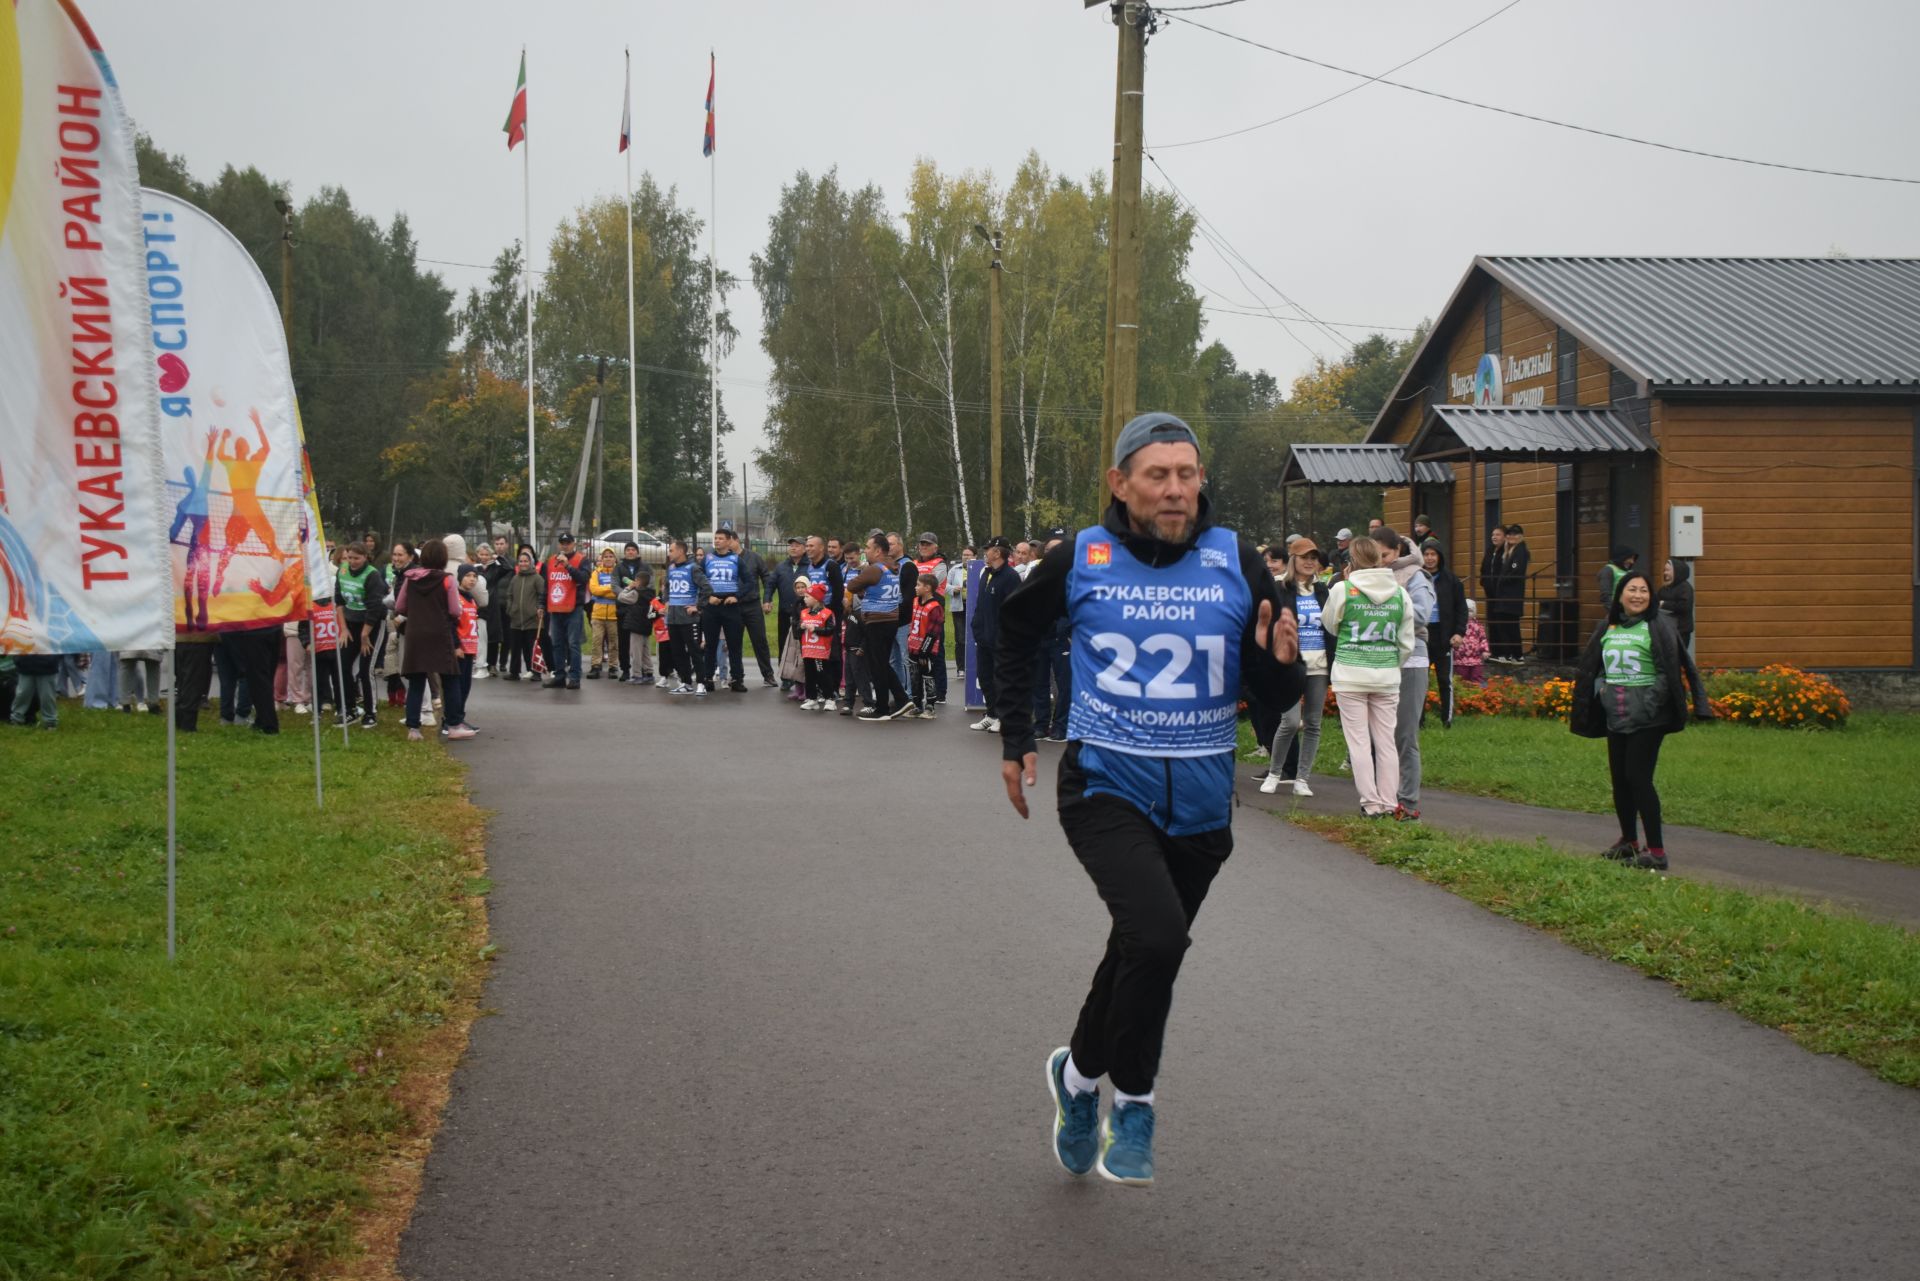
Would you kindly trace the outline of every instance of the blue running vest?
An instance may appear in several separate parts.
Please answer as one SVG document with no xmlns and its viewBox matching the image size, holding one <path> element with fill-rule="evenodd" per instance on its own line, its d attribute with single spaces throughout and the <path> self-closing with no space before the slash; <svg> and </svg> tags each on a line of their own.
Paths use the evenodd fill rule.
<svg viewBox="0 0 1920 1281">
<path fill-rule="evenodd" d="M 1073 700 L 1069 718 L 1069 738 L 1119 752 L 1158 757 L 1194 757 L 1236 750 L 1240 645 L 1253 603 L 1239 561 L 1237 536 L 1222 528 L 1206 529 L 1186 556 L 1172 566 L 1155 570 L 1141 563 L 1107 530 L 1093 527 L 1078 534 L 1066 591 L 1072 634 Z"/>
<path fill-rule="evenodd" d="M 737 595 L 739 588 L 739 557 L 737 553 L 722 555 L 709 552 L 705 568 L 709 581 L 711 594 L 718 596 Z"/>
<path fill-rule="evenodd" d="M 896 569 L 882 563 L 883 574 L 880 580 L 866 589 L 859 609 L 863 615 L 872 614 L 898 613 L 901 599 L 900 577 Z"/>
<path fill-rule="evenodd" d="M 692 567 L 690 563 L 684 563 L 677 565 L 668 565 L 666 572 L 668 587 L 667 600 L 668 606 L 689 607 L 696 605 L 695 591 L 692 576 Z"/>
</svg>

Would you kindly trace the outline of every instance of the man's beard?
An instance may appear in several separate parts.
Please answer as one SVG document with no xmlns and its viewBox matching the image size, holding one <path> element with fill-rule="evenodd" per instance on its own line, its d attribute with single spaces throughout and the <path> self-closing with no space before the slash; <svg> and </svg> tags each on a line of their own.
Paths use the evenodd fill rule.
<svg viewBox="0 0 1920 1281">
<path fill-rule="evenodd" d="M 1163 528 L 1157 513 L 1150 513 L 1144 518 L 1128 507 L 1127 512 L 1130 527 L 1138 534 L 1176 545 L 1191 542 L 1197 523 L 1197 514 L 1183 517 L 1179 527 L 1169 533 Z"/>
</svg>

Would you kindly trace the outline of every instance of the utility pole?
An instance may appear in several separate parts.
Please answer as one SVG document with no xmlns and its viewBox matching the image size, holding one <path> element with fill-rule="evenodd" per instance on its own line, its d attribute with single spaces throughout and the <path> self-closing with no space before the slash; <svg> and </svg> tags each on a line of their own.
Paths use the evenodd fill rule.
<svg viewBox="0 0 1920 1281">
<path fill-rule="evenodd" d="M 291 333 L 293 264 L 293 227 L 292 223 L 293 207 L 285 198 L 275 198 L 275 208 L 282 215 L 283 225 L 281 245 L 282 289 L 280 302 L 284 336 L 288 351 L 289 364 L 291 363 L 292 341 Z"/>
<path fill-rule="evenodd" d="M 604 457 L 606 433 L 602 429 L 597 435 L 594 443 L 596 462 L 596 491 L 594 507 L 594 526 L 597 533 L 605 530 L 602 511 L 605 477 L 605 461 Z M 604 397 L 604 386 L 608 365 L 608 357 L 602 356 L 598 358 L 596 382 L 596 402 Z"/>
<path fill-rule="evenodd" d="M 975 223 L 974 233 L 991 251 L 990 288 L 990 533 L 997 536 L 1007 532 L 1003 517 L 1003 351 L 1002 326 L 1002 260 L 1003 234 L 1000 230 L 989 231 L 984 225 Z"/>
<path fill-rule="evenodd" d="M 1143 242 L 1139 225 L 1143 158 L 1144 52 L 1156 20 L 1146 0 L 1112 0 L 1111 7 L 1118 33 L 1114 153 L 1109 222 L 1109 279 L 1101 452 L 1095 463 L 1097 514 L 1106 504 L 1105 474 L 1121 427 L 1135 415 L 1138 395 L 1138 355 Z M 1086 0 L 1087 8 L 1098 0 Z"/>
</svg>

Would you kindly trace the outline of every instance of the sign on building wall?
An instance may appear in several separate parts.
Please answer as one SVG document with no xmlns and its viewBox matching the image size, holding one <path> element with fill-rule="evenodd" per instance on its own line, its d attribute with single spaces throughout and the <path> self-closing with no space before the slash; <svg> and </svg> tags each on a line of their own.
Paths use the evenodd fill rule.
<svg viewBox="0 0 1920 1281">
<path fill-rule="evenodd" d="M 1549 343 L 1538 353 L 1517 357 L 1488 352 L 1481 356 L 1472 374 L 1449 373 L 1450 399 L 1478 406 L 1539 406 L 1545 403 L 1548 384 L 1556 371 L 1554 345 Z M 1518 386 L 1524 383 L 1538 383 L 1533 386 Z"/>
</svg>

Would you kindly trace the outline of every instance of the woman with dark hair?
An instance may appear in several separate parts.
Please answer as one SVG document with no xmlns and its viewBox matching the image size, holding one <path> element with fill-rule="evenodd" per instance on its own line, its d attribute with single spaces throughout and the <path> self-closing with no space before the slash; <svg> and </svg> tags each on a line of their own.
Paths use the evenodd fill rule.
<svg viewBox="0 0 1920 1281">
<path fill-rule="evenodd" d="M 1621 831 L 1621 840 L 1604 852 L 1607 858 L 1661 871 L 1669 867 L 1661 825 L 1661 806 L 1654 779 L 1663 738 L 1684 729 L 1688 718 L 1683 652 L 1673 623 L 1658 610 L 1650 580 L 1641 570 L 1627 570 L 1616 585 L 1606 618 L 1596 629 L 1582 655 L 1574 688 L 1570 730 L 1581 737 L 1606 738 L 1614 804 Z M 1642 829 L 1647 840 L 1643 848 L 1636 839 Z"/>
<path fill-rule="evenodd" d="M 398 669 L 406 681 L 406 721 L 409 741 L 421 741 L 422 703 L 427 691 L 429 674 L 446 677 L 459 675 L 458 630 L 463 611 L 458 587 L 446 571 L 449 551 L 442 540 L 430 539 L 422 546 L 417 562 L 405 570 L 393 612 L 406 620 Z M 447 680 L 443 684 L 445 722 L 455 728 L 448 737 L 470 737 L 472 732 L 458 733 L 464 722 L 464 696 L 460 680 Z"/>
</svg>

